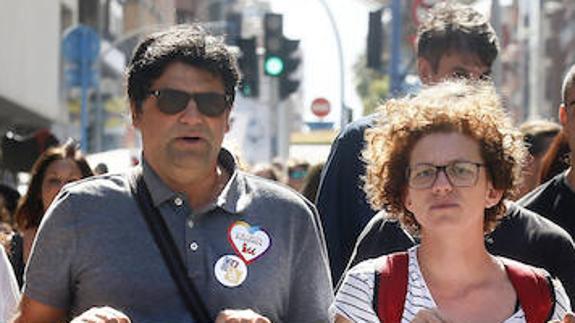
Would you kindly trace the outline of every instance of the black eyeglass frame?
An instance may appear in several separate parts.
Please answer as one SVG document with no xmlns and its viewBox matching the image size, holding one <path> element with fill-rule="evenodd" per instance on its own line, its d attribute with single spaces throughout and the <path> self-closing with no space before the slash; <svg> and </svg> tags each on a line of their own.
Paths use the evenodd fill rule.
<svg viewBox="0 0 575 323">
<path fill-rule="evenodd" d="M 147 92 L 148 96 L 156 97 L 158 109 L 162 112 L 168 115 L 175 115 L 185 110 L 191 99 L 194 100 L 199 111 L 204 115 L 211 117 L 219 117 L 226 109 L 231 108 L 231 99 L 229 95 L 215 92 L 209 92 L 191 93 L 180 90 L 168 88 L 159 88 L 161 89 L 151 90 Z M 166 106 L 166 104 L 174 103 L 175 102 L 163 101 L 168 98 L 162 96 L 162 95 L 167 93 L 178 94 L 184 98 L 181 105 L 172 107 Z M 202 99 L 207 97 L 211 97 L 222 98 L 224 104 L 218 109 L 213 109 L 214 105 L 209 104 L 209 105 L 204 104 Z"/>
<path fill-rule="evenodd" d="M 427 189 L 433 187 L 438 177 L 440 172 L 443 172 L 451 186 L 456 187 L 472 187 L 476 185 L 479 177 L 479 171 L 481 167 L 485 167 L 486 165 L 482 163 L 475 162 L 469 161 L 465 161 L 458 160 L 449 163 L 445 165 L 440 166 L 428 163 L 419 164 L 416 166 L 421 166 L 423 165 L 433 167 L 435 170 L 433 179 L 429 185 L 421 186 L 415 186 L 411 183 L 410 176 L 412 167 L 408 166 L 405 173 L 407 184 L 410 187 L 414 189 Z M 455 184 L 448 171 L 447 170 L 448 168 L 461 163 L 473 165 L 475 166 L 474 178 L 473 183 L 467 185 L 463 185 Z"/>
</svg>

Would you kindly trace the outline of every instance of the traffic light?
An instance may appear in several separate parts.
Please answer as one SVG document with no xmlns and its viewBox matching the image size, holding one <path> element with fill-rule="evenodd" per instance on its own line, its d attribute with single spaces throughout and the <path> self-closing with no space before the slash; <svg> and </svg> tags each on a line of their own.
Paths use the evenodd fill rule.
<svg viewBox="0 0 575 323">
<path fill-rule="evenodd" d="M 259 75 L 258 60 L 256 52 L 256 38 L 254 37 L 244 39 L 242 38 L 238 39 L 238 45 L 241 51 L 241 55 L 238 61 L 242 76 L 242 80 L 240 84 L 240 92 L 246 97 L 257 97 L 259 94 Z"/>
<path fill-rule="evenodd" d="M 279 95 L 281 100 L 286 98 L 298 89 L 300 81 L 290 79 L 290 76 L 297 68 L 302 60 L 298 57 L 293 57 L 293 55 L 298 49 L 300 41 L 287 39 L 283 34 L 283 16 L 279 14 L 267 13 L 264 18 L 264 43 L 265 47 L 264 68 L 265 74 L 272 77 L 277 77 L 279 80 Z"/>
<path fill-rule="evenodd" d="M 367 67 L 373 69 L 377 70 L 381 70 L 382 61 L 383 41 L 384 34 L 383 31 L 382 16 L 383 10 L 381 9 L 369 13 L 369 19 L 367 43 Z"/>
<path fill-rule="evenodd" d="M 274 77 L 280 76 L 284 70 L 284 63 L 281 57 L 283 38 L 283 16 L 279 14 L 267 13 L 264 17 L 264 45 L 265 49 L 264 66 L 264 71 L 266 75 Z"/>
<path fill-rule="evenodd" d="M 298 49 L 300 41 L 298 40 L 290 40 L 283 37 L 281 54 L 280 56 L 283 61 L 283 72 L 279 78 L 279 92 L 281 100 L 285 99 L 291 94 L 295 92 L 298 88 L 300 84 L 300 80 L 294 80 L 290 79 L 291 74 L 297 69 L 301 62 L 301 57 L 294 57 L 293 55 Z"/>
</svg>

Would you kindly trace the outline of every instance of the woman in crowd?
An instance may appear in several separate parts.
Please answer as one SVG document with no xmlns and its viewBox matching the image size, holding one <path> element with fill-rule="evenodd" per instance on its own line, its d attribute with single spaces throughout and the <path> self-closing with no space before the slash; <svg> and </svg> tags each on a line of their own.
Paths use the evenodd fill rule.
<svg viewBox="0 0 575 323">
<path fill-rule="evenodd" d="M 17 227 L 23 236 L 23 261 L 27 261 L 33 241 L 35 237 L 37 229 L 44 214 L 62 187 L 66 184 L 93 175 L 92 171 L 84 157 L 79 150 L 75 142 L 69 141 L 64 145 L 47 149 L 38 159 L 35 163 L 32 169 L 28 190 L 18 206 L 15 217 Z"/>
<path fill-rule="evenodd" d="M 8 322 L 13 318 L 17 311 L 17 306 L 20 295 L 19 290 L 13 270 L 9 260 L 3 247 L 0 246 L 0 318 L 0 322 Z"/>
<path fill-rule="evenodd" d="M 548 150 L 542 159 L 540 171 L 538 175 L 538 184 L 544 183 L 568 169 L 570 164 L 569 159 L 570 150 L 567 137 L 563 129 L 553 140 Z"/>
<path fill-rule="evenodd" d="M 450 81 L 425 89 L 418 96 L 388 101 L 380 110 L 380 123 L 365 134 L 367 145 L 363 153 L 367 166 L 364 187 L 373 209 L 384 209 L 390 218 L 395 218 L 412 233 L 419 236 L 421 243 L 408 251 L 362 262 L 348 272 L 337 294 L 334 306 L 337 314 L 336 322 L 545 322 L 549 319 L 562 319 L 571 307 L 560 281 L 550 279 L 548 274 L 538 269 L 488 254 L 484 242 L 484 235 L 490 232 L 505 213 L 504 199 L 510 197 L 519 180 L 523 160 L 526 154 L 521 136 L 503 110 L 493 87 L 485 83 L 465 83 L 461 81 Z M 533 308 L 544 309 L 534 313 Z"/>
</svg>

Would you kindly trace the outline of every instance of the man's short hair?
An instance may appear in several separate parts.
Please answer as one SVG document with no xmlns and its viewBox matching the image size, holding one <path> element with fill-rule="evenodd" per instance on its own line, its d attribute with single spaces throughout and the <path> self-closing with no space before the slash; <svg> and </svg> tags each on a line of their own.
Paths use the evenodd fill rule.
<svg viewBox="0 0 575 323">
<path fill-rule="evenodd" d="M 442 2 L 430 9 L 427 19 L 419 26 L 417 36 L 417 51 L 418 57 L 426 59 L 431 65 L 436 72 L 441 58 L 445 53 L 457 52 L 470 53 L 476 55 L 485 66 L 491 66 L 498 55 L 499 49 L 498 40 L 494 30 L 485 16 L 481 14 L 471 7 L 454 3 Z"/>
<path fill-rule="evenodd" d="M 221 38 L 210 35 L 197 25 L 179 25 L 166 30 L 154 33 L 146 37 L 137 47 L 127 68 L 127 89 L 129 100 L 135 103 L 136 111 L 140 113 L 142 103 L 147 96 L 153 81 L 159 78 L 170 63 L 179 62 L 203 69 L 212 73 L 222 79 L 228 104 L 232 107 L 235 97 L 235 92 L 239 77 L 239 72 L 235 55 L 226 46 Z"/>
<path fill-rule="evenodd" d="M 569 91 L 573 88 L 575 81 L 575 65 L 572 65 L 566 74 L 563 80 L 561 94 L 562 92 L 562 100 L 563 104 L 567 106 L 570 103 L 565 101 L 567 101 L 567 95 Z"/>
</svg>

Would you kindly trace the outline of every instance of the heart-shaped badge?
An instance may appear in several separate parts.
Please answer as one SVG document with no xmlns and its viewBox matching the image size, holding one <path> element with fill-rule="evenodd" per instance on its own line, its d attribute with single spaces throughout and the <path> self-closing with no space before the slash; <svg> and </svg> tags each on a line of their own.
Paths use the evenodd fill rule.
<svg viewBox="0 0 575 323">
<path fill-rule="evenodd" d="M 237 221 L 228 227 L 228 239 L 236 254 L 247 264 L 249 264 L 261 256 L 268 250 L 271 245 L 271 240 L 268 234 L 262 229 L 256 226 L 252 226 L 246 222 L 242 221 Z"/>
</svg>

